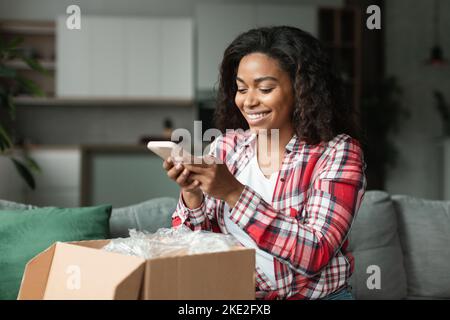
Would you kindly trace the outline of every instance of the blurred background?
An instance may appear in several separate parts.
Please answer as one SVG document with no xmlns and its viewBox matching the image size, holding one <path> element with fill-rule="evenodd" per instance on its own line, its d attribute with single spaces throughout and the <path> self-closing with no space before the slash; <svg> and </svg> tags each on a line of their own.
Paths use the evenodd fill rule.
<svg viewBox="0 0 450 320">
<path fill-rule="evenodd" d="M 178 187 L 166 177 L 160 159 L 145 149 L 145 142 L 151 139 L 169 139 L 172 129 L 186 128 L 198 141 L 202 141 L 202 132 L 194 132 L 194 120 L 201 120 L 203 132 L 212 126 L 211 120 L 215 104 L 214 97 L 218 76 L 218 67 L 225 47 L 240 33 L 257 26 L 290 25 L 306 30 L 322 40 L 339 69 L 345 83 L 348 101 L 357 107 L 364 134 L 363 144 L 367 163 L 368 188 L 430 199 L 450 199 L 450 67 L 447 60 L 450 56 L 450 0 L 401 0 L 385 1 L 317 0 L 230 1 L 172 0 L 85 0 L 81 1 L 43 0 L 0 0 L 0 37 L 2 41 L 0 68 L 0 199 L 45 206 L 75 206 L 111 203 L 114 207 L 129 205 L 160 196 L 178 196 Z M 81 30 L 69 30 L 66 25 L 68 6 L 74 4 L 81 8 Z M 366 13 L 369 5 L 377 5 L 381 10 L 381 29 L 368 30 L 365 22 L 374 12 Z"/>
</svg>

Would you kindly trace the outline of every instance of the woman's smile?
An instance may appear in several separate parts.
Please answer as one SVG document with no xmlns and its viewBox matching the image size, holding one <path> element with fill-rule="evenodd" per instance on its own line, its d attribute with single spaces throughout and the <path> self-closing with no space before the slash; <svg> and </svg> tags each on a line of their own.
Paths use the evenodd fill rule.
<svg viewBox="0 0 450 320">
<path fill-rule="evenodd" d="M 248 122 L 250 126 L 254 126 L 261 125 L 266 121 L 271 113 L 271 111 L 264 111 L 262 112 L 250 112 L 252 113 L 247 112 L 245 113 L 247 121 Z"/>
</svg>

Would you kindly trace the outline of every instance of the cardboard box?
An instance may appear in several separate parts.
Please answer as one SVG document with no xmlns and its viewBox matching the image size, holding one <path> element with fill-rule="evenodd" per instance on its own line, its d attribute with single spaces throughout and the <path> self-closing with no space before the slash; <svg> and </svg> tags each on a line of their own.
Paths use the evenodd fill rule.
<svg viewBox="0 0 450 320">
<path fill-rule="evenodd" d="M 110 240 L 95 240 L 67 243 L 57 242 L 53 245 L 29 261 L 26 265 L 18 298 L 23 300 L 36 299 L 50 299 L 54 300 L 65 299 L 150 299 L 169 300 L 187 299 L 200 300 L 223 299 L 255 299 L 255 281 L 254 277 L 255 261 L 255 249 L 236 247 L 229 251 L 212 253 L 189 255 L 181 255 L 148 259 L 108 252 L 101 249 Z"/>
</svg>

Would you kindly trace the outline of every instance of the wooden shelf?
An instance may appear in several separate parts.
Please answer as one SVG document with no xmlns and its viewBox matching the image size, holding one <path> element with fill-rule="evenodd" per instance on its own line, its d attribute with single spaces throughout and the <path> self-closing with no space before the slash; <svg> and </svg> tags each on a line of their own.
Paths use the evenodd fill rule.
<svg viewBox="0 0 450 320">
<path fill-rule="evenodd" d="M 52 21 L 6 20 L 0 20 L 0 35 L 4 41 L 12 41 L 18 38 L 22 38 L 22 42 L 19 44 L 17 49 L 21 51 L 24 56 L 32 57 L 39 61 L 43 68 L 49 72 L 42 73 L 31 68 L 24 61 L 17 59 L 5 62 L 5 65 L 17 71 L 18 74 L 36 83 L 39 88 L 47 95 L 53 95 L 55 91 L 55 78 L 54 71 L 56 70 L 55 53 L 55 23 Z M 23 92 L 22 87 L 18 91 Z"/>
<path fill-rule="evenodd" d="M 57 151 L 72 150 L 79 150 L 83 152 L 97 152 L 120 153 L 129 153 L 144 152 L 149 152 L 145 144 L 65 144 L 54 144 L 56 145 L 48 144 L 28 144 L 24 148 L 20 147 L 16 147 L 15 150 L 19 151 L 24 149 L 28 151 L 43 150 L 53 150 Z M 153 155 L 151 152 L 148 154 Z"/>
<path fill-rule="evenodd" d="M 111 97 L 103 98 L 84 98 L 74 97 L 68 98 L 46 97 L 19 96 L 19 97 L 14 98 L 14 102 L 18 105 L 23 106 L 150 106 L 168 106 L 191 107 L 194 105 L 194 100 L 181 99 L 175 98 L 137 98 L 119 97 L 115 98 Z"/>
<path fill-rule="evenodd" d="M 18 21 L 2 21 L 0 24 L 0 32 L 5 33 L 21 35 L 55 35 L 55 24 L 52 22 L 48 22 L 32 21 L 28 22 Z"/>
<path fill-rule="evenodd" d="M 55 145 L 49 144 L 28 144 L 24 147 L 22 146 L 14 148 L 17 150 L 21 150 L 23 149 L 29 151 L 33 151 L 38 150 L 36 151 L 45 150 L 53 150 L 57 151 L 74 150 L 79 150 L 81 149 L 81 145 L 75 144 L 53 144 Z"/>
<path fill-rule="evenodd" d="M 10 60 L 12 61 L 7 61 L 5 64 L 6 66 L 21 70 L 31 70 L 31 69 L 26 63 L 21 60 Z M 39 62 L 42 66 L 43 67 L 48 70 L 54 70 L 56 69 L 56 65 L 54 61 L 41 60 Z"/>
<path fill-rule="evenodd" d="M 150 156 L 155 155 L 149 151 L 145 145 L 133 144 L 135 145 L 129 144 L 118 145 L 116 144 L 100 144 L 96 145 L 81 145 L 81 152 L 88 152 L 111 153 L 148 153 Z"/>
</svg>

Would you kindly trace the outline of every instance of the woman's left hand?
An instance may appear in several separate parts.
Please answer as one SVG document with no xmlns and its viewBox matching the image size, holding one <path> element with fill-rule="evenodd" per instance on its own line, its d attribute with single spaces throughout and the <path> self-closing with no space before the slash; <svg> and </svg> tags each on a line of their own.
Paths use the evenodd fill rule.
<svg viewBox="0 0 450 320">
<path fill-rule="evenodd" d="M 233 208 L 240 196 L 244 188 L 244 187 L 231 173 L 225 163 L 222 163 L 217 159 L 211 156 L 205 156 L 208 157 L 207 161 L 200 164 L 191 164 L 183 163 L 184 167 L 190 171 L 190 177 L 192 180 L 196 180 L 200 182 L 200 189 L 207 194 L 217 199 L 224 200 L 230 208 Z"/>
</svg>

